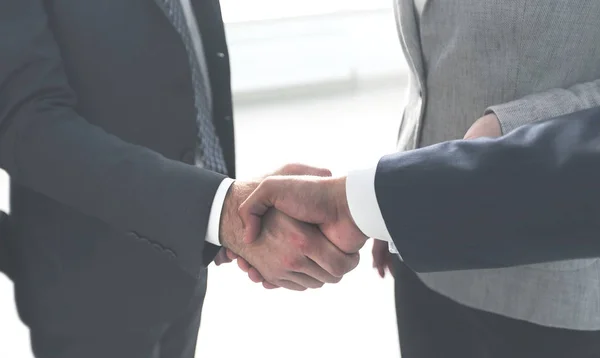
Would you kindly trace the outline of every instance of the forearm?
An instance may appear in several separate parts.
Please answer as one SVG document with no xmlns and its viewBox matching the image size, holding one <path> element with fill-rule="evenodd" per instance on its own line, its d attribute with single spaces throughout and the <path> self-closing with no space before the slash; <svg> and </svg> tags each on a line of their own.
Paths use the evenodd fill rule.
<svg viewBox="0 0 600 358">
<path fill-rule="evenodd" d="M 173 258 L 188 272 L 195 275 L 202 265 L 202 254 L 207 223 L 213 197 L 223 176 L 168 159 L 149 149 L 128 143 L 89 123 L 76 112 L 76 100 L 63 71 L 59 50 L 48 27 L 44 10 L 40 0 L 24 0 L 16 2 L 0 2 L 0 30 L 13 35 L 0 38 L 0 50 L 2 57 L 0 64 L 0 167 L 6 170 L 15 182 L 86 214 L 100 219 L 120 230 L 129 232 L 131 238 L 145 241 Z"/>
<path fill-rule="evenodd" d="M 12 160 L 14 164 L 4 166 L 11 175 L 14 181 L 88 215 L 96 217 L 119 229 L 136 234 L 140 237 L 160 245 L 163 249 L 172 251 L 177 257 L 177 261 L 189 272 L 194 272 L 200 267 L 202 250 L 212 198 L 223 176 L 170 160 L 150 150 L 126 143 L 78 118 L 66 117 L 51 119 L 46 112 L 34 123 L 30 123 L 19 133 L 14 126 L 0 138 L 2 158 L 1 164 Z M 13 142 L 13 150 L 5 149 L 4 145 Z"/>
<path fill-rule="evenodd" d="M 416 271 L 431 271 L 502 267 L 541 262 L 600 256 L 600 242 L 596 238 L 600 229 L 600 192 L 596 189 L 600 178 L 597 162 L 600 155 L 597 144 L 600 137 L 600 110 L 592 110 L 522 128 L 503 138 L 448 142 L 414 151 L 385 156 L 380 162 L 375 182 L 378 202 L 391 237 L 405 261 Z"/>
<path fill-rule="evenodd" d="M 539 93 L 532 94 L 508 103 L 500 104 L 489 107 L 485 113 L 495 113 L 500 122 L 503 134 L 506 134 L 523 125 L 538 121 L 557 117 L 578 111 L 600 106 L 600 80 L 577 84 L 567 89 L 558 88 Z"/>
</svg>

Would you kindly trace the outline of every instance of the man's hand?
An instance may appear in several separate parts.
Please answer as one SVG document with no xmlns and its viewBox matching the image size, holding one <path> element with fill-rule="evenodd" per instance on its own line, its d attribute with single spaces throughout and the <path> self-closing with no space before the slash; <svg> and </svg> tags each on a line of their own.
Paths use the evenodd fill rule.
<svg viewBox="0 0 600 358">
<path fill-rule="evenodd" d="M 231 248 L 231 246 L 238 246 L 243 234 L 242 223 L 237 212 L 239 207 L 267 176 L 255 180 L 245 181 L 237 181 L 232 184 L 228 192 L 224 202 L 221 216 L 219 232 L 219 239 L 222 245 L 226 248 Z M 331 172 L 327 169 L 313 167 L 301 164 L 288 164 L 269 175 L 285 176 L 290 175 L 296 176 L 303 175 L 326 177 L 331 177 Z M 218 255 L 221 262 L 230 262 L 235 255 L 227 254 L 225 250 L 221 250 Z M 221 255 L 222 251 L 226 255 Z M 225 241 L 228 245 L 224 245 Z"/>
<path fill-rule="evenodd" d="M 495 114 L 491 113 L 478 119 L 468 130 L 465 135 L 463 139 L 473 139 L 483 137 L 491 137 L 493 138 L 502 136 L 502 131 L 499 120 Z"/>
<path fill-rule="evenodd" d="M 238 258 L 238 256 L 232 252 L 227 250 L 226 248 L 222 247 L 217 254 L 214 259 L 214 261 L 216 266 L 220 266 L 222 264 L 229 263 Z"/>
<path fill-rule="evenodd" d="M 389 246 L 388 242 L 379 240 L 374 240 L 372 252 L 373 260 L 373 267 L 376 268 L 380 276 L 380 277 L 384 278 L 386 269 L 393 275 L 394 271 L 392 266 L 393 254 L 389 250 Z"/>
<path fill-rule="evenodd" d="M 263 274 L 269 277 L 271 284 L 265 282 L 264 287 L 269 288 L 277 288 L 272 282 L 282 282 L 283 287 L 299 290 L 309 287 L 319 287 L 326 282 L 338 282 L 340 273 L 344 274 L 356 266 L 358 259 L 358 255 L 346 255 L 339 250 L 335 251 L 330 249 L 335 246 L 315 240 L 315 227 L 305 226 L 297 228 L 290 223 L 290 219 L 282 215 L 274 215 L 269 221 L 269 231 L 262 236 L 268 238 L 262 241 L 278 241 L 285 242 L 289 237 L 278 238 L 273 236 L 272 232 L 278 232 L 282 235 L 286 235 L 291 232 L 296 241 L 287 243 L 291 248 L 300 244 L 309 246 L 295 251 L 293 257 L 283 251 L 284 246 L 273 247 L 270 242 L 253 245 L 244 244 L 241 239 L 243 235 L 242 223 L 238 215 L 238 207 L 260 183 L 261 179 L 256 181 L 246 182 L 235 182 L 231 187 L 224 202 L 220 226 L 220 240 L 224 247 L 216 258 L 216 263 L 223 263 L 238 259 L 238 264 L 244 271 L 248 272 L 251 279 L 256 282 L 265 281 L 256 269 L 251 267 L 251 264 L 264 270 Z M 331 176 L 328 170 L 297 164 L 287 165 L 273 174 L 275 175 L 298 175 Z M 316 262 L 325 269 L 326 276 L 322 270 L 316 270 L 311 260 Z M 290 275 L 290 268 L 297 268 L 296 272 L 304 275 Z M 312 253 L 305 253 L 315 248 L 321 251 L 311 257 Z M 257 246 L 262 247 L 262 251 L 270 251 L 259 255 Z M 278 265 L 271 262 L 286 259 Z M 322 255 L 327 255 L 327 260 L 322 259 Z M 319 240 L 324 241 L 321 233 Z M 308 227 L 313 232 L 306 232 Z M 260 256 L 260 261 L 255 257 Z M 244 257 L 248 256 L 248 262 Z"/>
<path fill-rule="evenodd" d="M 347 254 L 341 251 L 326 238 L 316 226 L 302 223 L 276 210 L 269 210 L 263 218 L 263 227 L 256 241 L 241 248 L 238 254 L 257 270 L 268 283 L 294 290 L 303 290 L 307 288 L 319 288 L 325 283 L 338 283 L 342 276 L 356 267 L 359 261 L 358 254 Z"/>
<path fill-rule="evenodd" d="M 326 176 L 331 176 L 331 172 L 327 169 L 313 167 L 301 164 L 287 164 L 270 175 L 303 175 Z M 229 263 L 238 258 L 238 256 L 231 251 L 224 247 L 218 252 L 214 260 L 215 264 L 218 266 L 222 264 Z M 240 184 L 241 189 L 238 187 L 238 193 L 243 200 L 253 191 L 264 178 L 264 177 L 256 180 Z M 224 223 L 229 229 L 227 235 L 235 235 L 236 228 L 235 221 L 221 219 L 221 225 L 220 232 L 222 232 Z M 244 267 L 243 262 L 241 267 Z M 223 235 L 221 235 L 220 240 Z"/>
<path fill-rule="evenodd" d="M 270 208 L 274 208 L 297 220 L 316 225 L 326 237 L 330 241 L 342 251 L 348 253 L 357 253 L 364 244 L 368 238 L 358 229 L 351 216 L 346 197 L 346 178 L 324 178 L 304 176 L 273 176 L 265 179 L 239 208 L 239 214 L 245 225 L 244 242 L 250 244 L 256 240 L 261 230 L 261 217 L 267 213 Z"/>
</svg>

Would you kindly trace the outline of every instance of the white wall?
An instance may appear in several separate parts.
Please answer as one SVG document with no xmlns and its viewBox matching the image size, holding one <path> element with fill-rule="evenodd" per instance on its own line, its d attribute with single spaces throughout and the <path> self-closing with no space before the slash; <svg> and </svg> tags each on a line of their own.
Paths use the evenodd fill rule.
<svg viewBox="0 0 600 358">
<path fill-rule="evenodd" d="M 233 90 L 235 94 L 320 84 L 334 83 L 350 86 L 357 81 L 386 77 L 396 77 L 407 73 L 397 35 L 392 9 L 376 9 L 374 10 L 341 12 L 303 17 L 258 21 L 228 23 L 227 31 L 233 78 L 232 82 Z"/>
</svg>

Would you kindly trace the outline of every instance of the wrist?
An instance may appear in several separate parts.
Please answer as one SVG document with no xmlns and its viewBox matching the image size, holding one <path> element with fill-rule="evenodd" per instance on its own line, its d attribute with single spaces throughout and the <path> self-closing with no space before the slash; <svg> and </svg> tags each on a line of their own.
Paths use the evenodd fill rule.
<svg viewBox="0 0 600 358">
<path fill-rule="evenodd" d="M 227 248 L 237 253 L 239 250 L 239 243 L 243 233 L 243 226 L 238 214 L 238 209 L 244 199 L 240 195 L 243 188 L 244 184 L 239 182 L 234 182 L 230 187 L 225 197 L 225 198 L 219 224 L 219 240 L 222 246 Z"/>
<path fill-rule="evenodd" d="M 353 218 L 349 207 L 346 189 L 348 187 L 346 186 L 347 176 L 340 177 L 331 179 L 332 183 L 331 191 L 335 202 L 337 217 L 338 221 L 346 221 L 350 223 L 355 227 L 358 228 Z"/>
</svg>

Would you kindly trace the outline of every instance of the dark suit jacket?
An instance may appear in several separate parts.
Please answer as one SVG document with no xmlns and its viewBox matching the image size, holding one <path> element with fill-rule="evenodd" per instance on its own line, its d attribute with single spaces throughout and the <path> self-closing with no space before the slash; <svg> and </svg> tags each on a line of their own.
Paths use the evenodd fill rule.
<svg viewBox="0 0 600 358">
<path fill-rule="evenodd" d="M 7 223 L 7 214 L 1 211 L 0 212 L 0 272 L 8 274 L 8 262 L 9 254 L 7 249 L 5 246 L 8 239 L 8 231 L 9 227 Z"/>
<path fill-rule="evenodd" d="M 379 163 L 375 181 L 377 198 L 389 231 L 402 257 L 412 269 L 423 272 L 461 269 L 494 268 L 542 262 L 581 258 L 600 257 L 600 108 L 581 112 L 523 127 L 502 138 L 447 142 L 418 150 L 386 156 Z"/>
<path fill-rule="evenodd" d="M 10 254 L 15 266 L 15 287 L 21 315 L 25 322 L 59 329 L 93 321 L 95 327 L 109 327 L 117 322 L 138 327 L 175 317 L 190 301 L 198 285 L 206 282 L 206 266 L 217 251 L 203 242 L 214 193 L 224 176 L 193 167 L 197 131 L 193 92 L 187 53 L 177 32 L 153 0 L 19 0 L 0 2 L 0 113 L 0 166 L 10 174 L 12 181 L 12 202 Z M 204 43 L 214 100 L 214 123 L 224 151 L 230 176 L 235 174 L 234 143 L 228 55 L 218 0 L 192 0 Z"/>
</svg>

